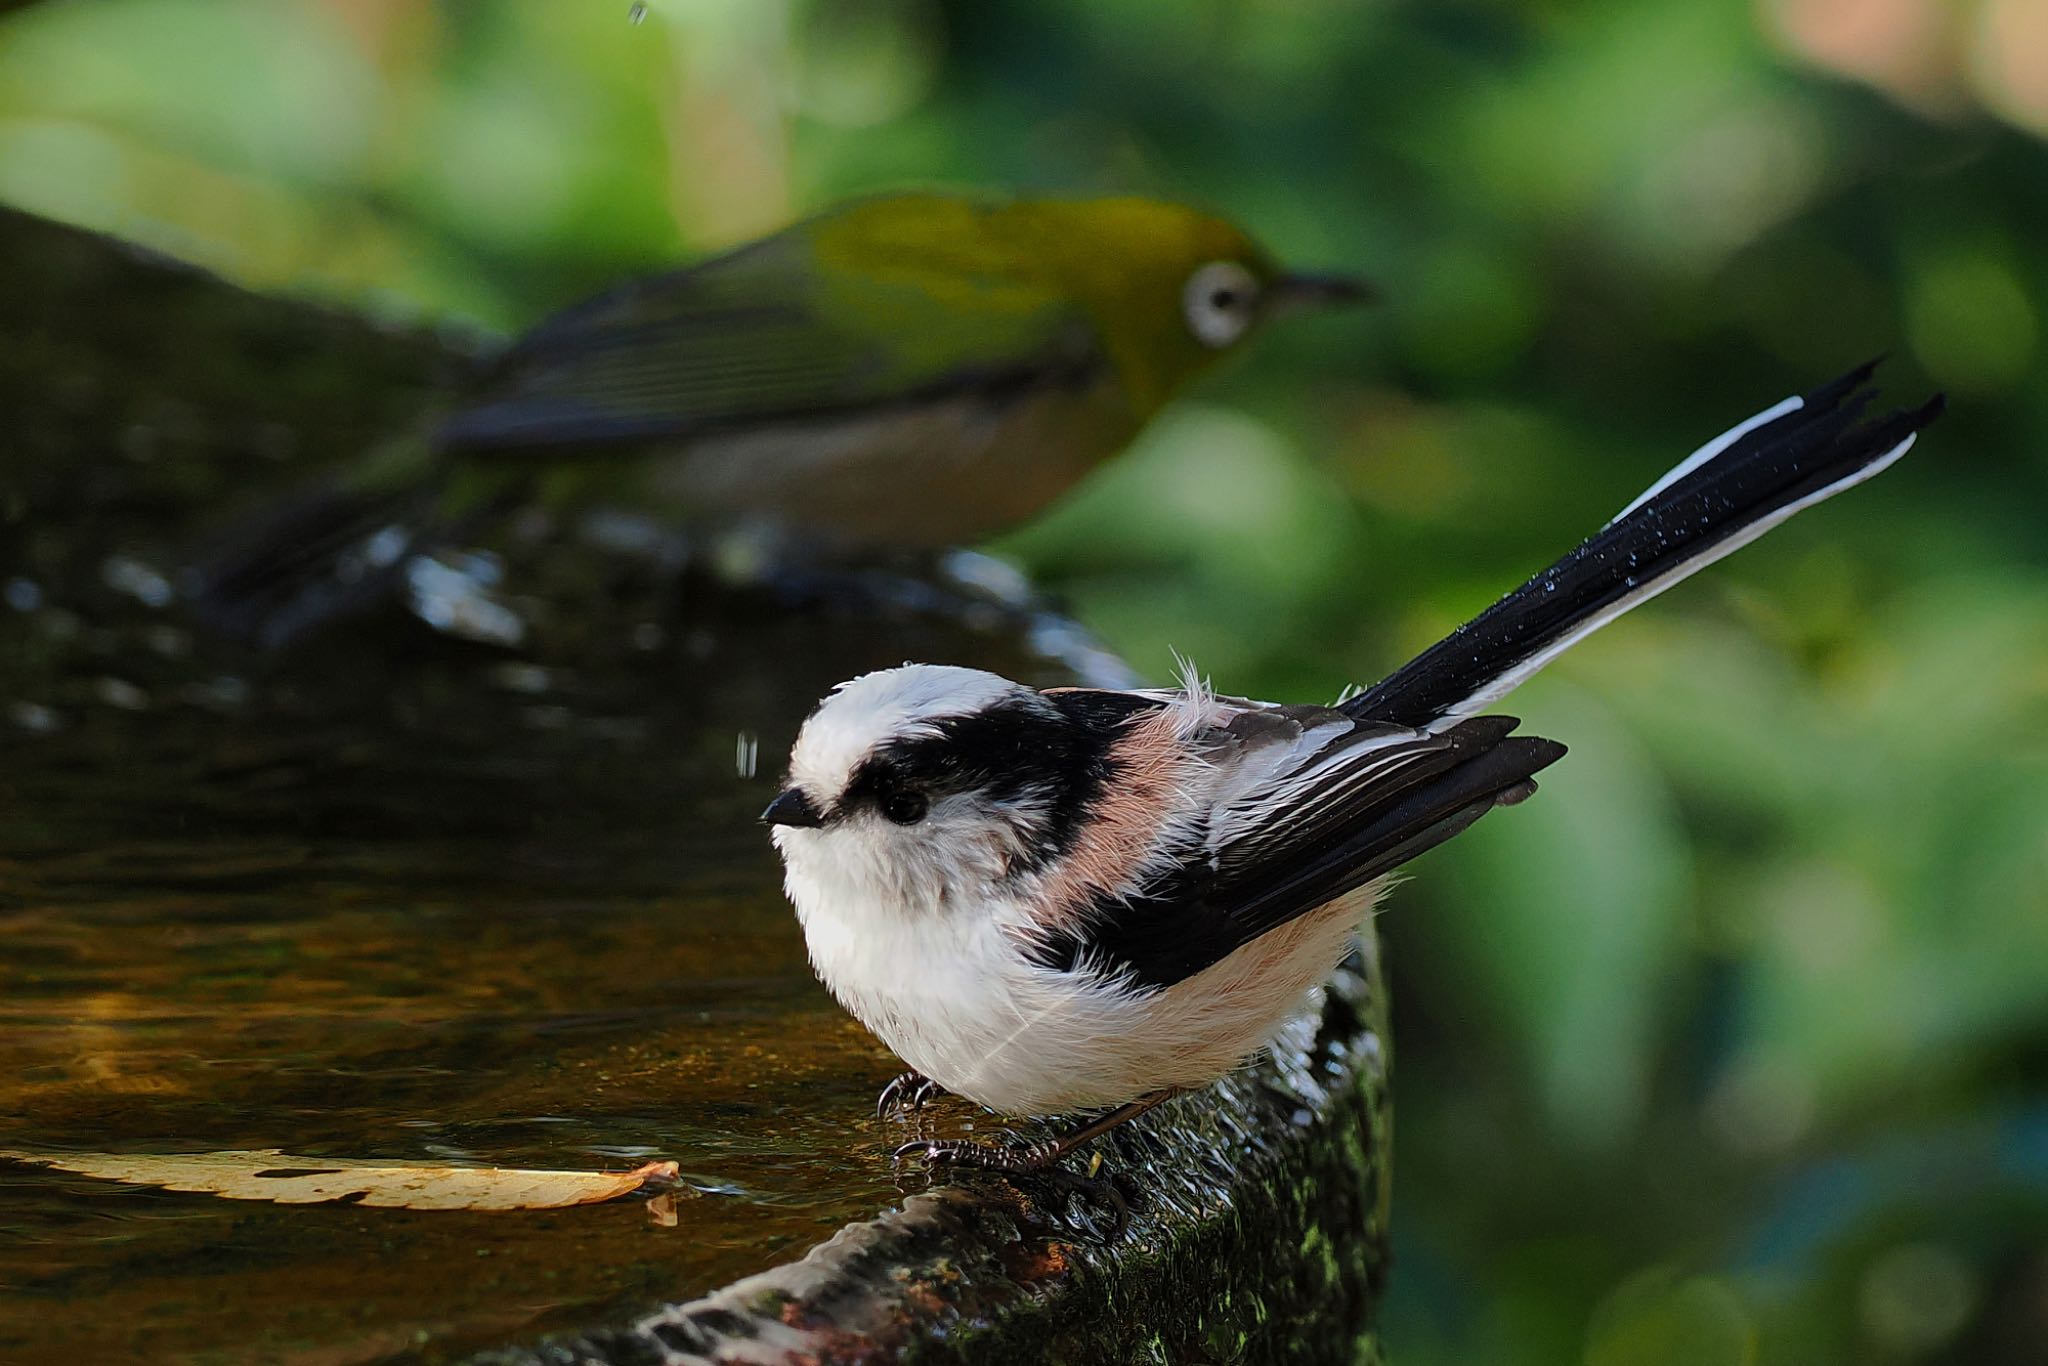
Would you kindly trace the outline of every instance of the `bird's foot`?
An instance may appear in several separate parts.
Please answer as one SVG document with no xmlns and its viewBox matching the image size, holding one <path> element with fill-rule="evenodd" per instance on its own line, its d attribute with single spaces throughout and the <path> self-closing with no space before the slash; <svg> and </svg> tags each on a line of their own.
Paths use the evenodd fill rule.
<svg viewBox="0 0 2048 1366">
<path fill-rule="evenodd" d="M 1095 1163 L 1086 1174 L 1067 1171 L 1058 1163 L 1073 1150 L 1071 1145 L 1056 1141 L 1006 1145 L 960 1141 L 921 1140 L 901 1145 L 893 1155 L 898 1169 L 911 1158 L 921 1158 L 930 1175 L 949 1168 L 988 1171 L 1018 1180 L 1022 1189 L 1035 1192 L 1034 1201 L 1069 1234 L 1108 1243 L 1120 1237 L 1129 1224 L 1129 1205 L 1114 1176 L 1099 1174 Z"/>
<path fill-rule="evenodd" d="M 921 1114 L 926 1105 L 943 1091 L 937 1084 L 912 1069 L 898 1075 L 885 1086 L 877 1098 L 876 1115 L 878 1119 L 899 1118 L 913 1118 Z"/>
<path fill-rule="evenodd" d="M 921 1156 L 928 1171 L 948 1166 L 992 1171 L 1015 1175 L 1043 1171 L 1086 1144 L 1154 1108 L 1179 1093 L 1168 1088 L 1129 1102 L 1048 1140 L 1033 1143 L 1001 1145 L 967 1141 L 916 1140 L 898 1147 L 891 1160 L 898 1169 L 912 1156 Z"/>
<path fill-rule="evenodd" d="M 892 1154 L 892 1164 L 899 1168 L 913 1158 L 921 1158 L 927 1170 L 936 1171 L 946 1167 L 989 1171 L 1016 1176 L 1040 1172 L 1056 1163 L 1068 1149 L 1056 1140 L 1027 1144 L 1005 1145 L 968 1141 L 948 1141 L 921 1139 L 900 1145 Z"/>
<path fill-rule="evenodd" d="M 1037 1203 L 1069 1234 L 1105 1244 L 1117 1241 L 1130 1226 L 1130 1206 L 1115 1174 L 1094 1169 L 1083 1175 L 1053 1165 L 1027 1179 L 1044 1184 L 1047 1189 Z"/>
</svg>

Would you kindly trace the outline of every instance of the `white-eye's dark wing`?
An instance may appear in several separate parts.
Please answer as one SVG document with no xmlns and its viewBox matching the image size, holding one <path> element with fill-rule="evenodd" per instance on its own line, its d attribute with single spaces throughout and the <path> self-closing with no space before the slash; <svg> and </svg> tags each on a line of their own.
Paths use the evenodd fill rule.
<svg viewBox="0 0 2048 1366">
<path fill-rule="evenodd" d="M 818 260 L 815 220 L 683 270 L 632 282 L 563 311 L 537 325 L 497 360 L 466 404 L 446 417 L 435 439 L 449 453 L 542 454 L 568 446 L 600 448 L 678 442 L 776 424 L 873 413 L 971 395 L 993 408 L 1054 387 L 1085 388 L 1106 374 L 1097 334 L 1078 307 L 1052 293 L 963 276 L 938 261 L 891 260 L 888 270 L 856 271 Z"/>
<path fill-rule="evenodd" d="M 1040 958 L 1051 966 L 1110 973 L 1140 989 L 1159 989 L 1199 972 L 1260 935 L 1367 883 L 1468 827 L 1487 811 L 1533 792 L 1533 775 L 1564 754 L 1556 742 L 1512 735 L 1514 720 L 1470 714 L 1500 697 L 1585 635 L 1798 512 L 1871 477 L 1900 457 L 1943 406 L 1939 395 L 1920 408 L 1861 422 L 1869 365 L 1803 398 L 1788 399 L 1692 454 L 1588 541 L 1387 679 L 1334 708 L 1277 707 L 1216 698 L 1217 722 L 1191 737 L 1213 774 L 1208 804 L 1172 833 L 1175 845 L 1141 884 L 1105 891 L 1073 924 L 1046 934 Z"/>
</svg>

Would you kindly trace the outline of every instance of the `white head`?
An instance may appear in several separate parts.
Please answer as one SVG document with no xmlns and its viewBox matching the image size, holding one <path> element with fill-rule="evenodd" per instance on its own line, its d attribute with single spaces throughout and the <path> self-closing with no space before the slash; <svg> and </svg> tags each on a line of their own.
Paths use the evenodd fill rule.
<svg viewBox="0 0 2048 1366">
<path fill-rule="evenodd" d="M 917 914 L 977 903 L 998 880 L 1050 857 L 1066 790 L 1063 774 L 1085 758 L 1075 752 L 1086 739 L 1053 702 L 1035 690 L 983 671 L 949 666 L 908 665 L 861 676 L 834 689 L 806 721 L 793 747 L 785 789 L 762 814 L 787 865 L 793 899 L 804 909 L 799 886 L 836 885 L 842 892 Z"/>
</svg>

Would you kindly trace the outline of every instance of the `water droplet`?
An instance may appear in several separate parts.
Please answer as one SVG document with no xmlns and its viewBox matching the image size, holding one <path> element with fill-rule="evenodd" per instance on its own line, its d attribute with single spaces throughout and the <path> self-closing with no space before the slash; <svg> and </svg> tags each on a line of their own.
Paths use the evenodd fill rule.
<svg viewBox="0 0 2048 1366">
<path fill-rule="evenodd" d="M 359 552 L 370 566 L 382 569 L 396 563 L 406 552 L 410 545 L 412 537 L 410 532 L 404 528 L 396 526 L 386 526 L 375 533 L 361 546 Z"/>
<path fill-rule="evenodd" d="M 189 633 L 168 624 L 158 624 L 149 627 L 142 634 L 142 638 L 149 648 L 165 658 L 180 659 L 188 657 L 192 651 L 192 639 Z"/>
<path fill-rule="evenodd" d="M 736 774 L 743 779 L 752 779 L 757 775 L 759 742 L 757 734 L 743 729 L 736 736 Z"/>
<path fill-rule="evenodd" d="M 160 608 L 170 603 L 175 595 L 172 585 L 161 573 L 137 559 L 122 554 L 109 557 L 101 566 L 101 578 L 107 587 L 123 593 L 152 608 Z"/>
<path fill-rule="evenodd" d="M 230 712 L 245 704 L 251 695 L 247 682 L 232 676 L 222 675 L 208 681 L 186 683 L 178 692 L 179 699 L 187 704 L 219 712 Z"/>
<path fill-rule="evenodd" d="M 493 557 L 478 553 L 416 559 L 406 567 L 405 584 L 409 607 L 427 624 L 450 635 L 491 644 L 515 646 L 524 641 L 527 624 L 511 608 L 492 597 L 489 590 L 502 578 L 502 569 Z"/>
<path fill-rule="evenodd" d="M 8 705 L 7 714 L 10 721 L 23 730 L 38 734 L 47 734 L 60 729 L 64 723 L 62 717 L 52 709 L 40 704 L 24 701 L 15 701 Z"/>
<path fill-rule="evenodd" d="M 648 6 L 644 0 L 635 0 L 628 10 L 628 19 L 630 24 L 638 26 L 647 18 Z"/>
<path fill-rule="evenodd" d="M 488 676 L 494 684 L 509 691 L 535 696 L 547 694 L 555 685 L 554 675 L 547 668 L 527 662 L 505 662 L 488 671 Z"/>
<path fill-rule="evenodd" d="M 140 688 L 125 680 L 107 675 L 95 681 L 94 691 L 98 699 L 110 706 L 129 711 L 140 711 L 149 707 L 149 696 Z"/>
</svg>

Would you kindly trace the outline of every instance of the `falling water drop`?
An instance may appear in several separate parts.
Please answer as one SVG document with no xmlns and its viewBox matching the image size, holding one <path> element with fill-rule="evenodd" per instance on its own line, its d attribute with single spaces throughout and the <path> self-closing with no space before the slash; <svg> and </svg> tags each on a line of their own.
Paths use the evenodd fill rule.
<svg viewBox="0 0 2048 1366">
<path fill-rule="evenodd" d="M 634 0 L 629 9 L 628 14 L 629 23 L 638 26 L 647 18 L 648 6 L 645 0 Z"/>
</svg>

